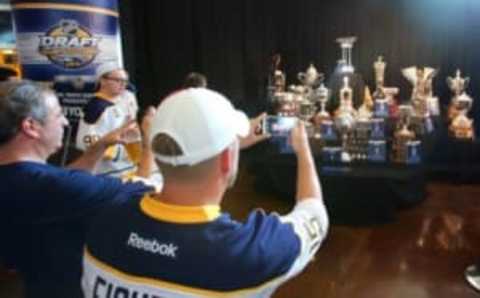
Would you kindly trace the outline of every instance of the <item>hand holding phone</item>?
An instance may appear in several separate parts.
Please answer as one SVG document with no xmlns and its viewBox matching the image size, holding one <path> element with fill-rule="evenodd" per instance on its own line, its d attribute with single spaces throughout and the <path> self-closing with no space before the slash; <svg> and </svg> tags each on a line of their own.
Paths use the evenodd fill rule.
<svg viewBox="0 0 480 298">
<path fill-rule="evenodd" d="M 268 134 L 274 137 L 288 137 L 290 134 L 290 132 L 297 123 L 298 119 L 295 117 L 276 116 L 268 115 L 264 120 L 262 130 L 264 134 Z"/>
</svg>

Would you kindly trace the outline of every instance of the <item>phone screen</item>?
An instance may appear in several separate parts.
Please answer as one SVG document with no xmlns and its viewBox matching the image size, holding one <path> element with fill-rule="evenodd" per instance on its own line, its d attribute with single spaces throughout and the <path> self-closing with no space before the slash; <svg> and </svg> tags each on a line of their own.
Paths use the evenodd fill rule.
<svg viewBox="0 0 480 298">
<path fill-rule="evenodd" d="M 264 123 L 264 132 L 269 134 L 273 137 L 278 136 L 282 136 L 287 137 L 290 133 L 291 129 L 296 125 L 297 119 L 296 117 L 273 116 L 267 116 Z"/>
</svg>

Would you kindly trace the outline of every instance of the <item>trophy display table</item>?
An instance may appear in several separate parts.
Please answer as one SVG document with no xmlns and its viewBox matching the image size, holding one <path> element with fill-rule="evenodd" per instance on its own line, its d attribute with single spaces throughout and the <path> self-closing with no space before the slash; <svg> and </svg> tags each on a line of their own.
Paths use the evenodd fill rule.
<svg viewBox="0 0 480 298">
<path fill-rule="evenodd" d="M 361 162 L 355 163 L 326 163 L 322 161 L 321 155 L 314 150 L 315 160 L 321 182 L 324 199 L 332 224 L 361 225 L 380 224 L 394 221 L 396 211 L 400 208 L 414 205 L 420 202 L 425 198 L 426 188 L 425 167 L 421 164 L 407 166 L 388 162 L 382 163 Z M 255 180 L 255 188 L 259 191 L 269 191 L 293 202 L 295 193 L 296 179 L 296 157 L 292 154 L 279 154 L 271 143 L 267 142 L 259 144 L 248 153 L 249 168 Z"/>
</svg>

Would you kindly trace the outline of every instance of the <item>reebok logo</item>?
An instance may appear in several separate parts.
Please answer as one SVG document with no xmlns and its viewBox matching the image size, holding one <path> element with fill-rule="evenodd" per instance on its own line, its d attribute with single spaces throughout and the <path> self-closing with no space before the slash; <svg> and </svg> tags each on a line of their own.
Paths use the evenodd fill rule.
<svg viewBox="0 0 480 298">
<path fill-rule="evenodd" d="M 178 248 L 179 247 L 171 243 L 166 244 L 160 242 L 155 239 L 148 239 L 140 237 L 137 233 L 131 232 L 127 241 L 127 245 L 131 247 L 155 254 L 172 258 L 176 258 L 176 253 Z"/>
</svg>

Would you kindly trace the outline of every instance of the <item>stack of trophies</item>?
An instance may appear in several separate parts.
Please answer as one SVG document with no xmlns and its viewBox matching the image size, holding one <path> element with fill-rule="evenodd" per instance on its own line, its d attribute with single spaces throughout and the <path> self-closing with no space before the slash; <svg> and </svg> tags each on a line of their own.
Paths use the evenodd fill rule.
<svg viewBox="0 0 480 298">
<path fill-rule="evenodd" d="M 345 75 L 338 91 L 339 105 L 330 111 L 326 108 L 333 91 L 325 87 L 323 74 L 318 72 L 312 62 L 305 72 L 298 73 L 297 78 L 300 84 L 289 86 L 287 92 L 285 75 L 276 65 L 269 88 L 271 100 L 276 114 L 282 116 L 295 116 L 307 122 L 307 131 L 312 139 L 321 143 L 321 153 L 324 161 L 335 162 L 368 161 L 373 162 L 385 162 L 389 160 L 396 163 L 417 164 L 421 162 L 422 137 L 435 131 L 432 117 L 440 116 L 439 100 L 433 93 L 432 82 L 438 70 L 430 67 L 409 67 L 402 70 L 402 74 L 413 86 L 410 103 L 398 105 L 396 97 L 400 89 L 393 87 L 385 87 L 385 72 L 387 64 L 381 56 L 373 63 L 376 88 L 371 96 L 367 86 L 363 102 L 357 110 L 353 104 L 354 94 L 348 74 L 355 71 L 351 61 L 353 45 L 356 40 L 355 36 L 336 39 L 342 50 L 341 66 Z M 473 121 L 467 115 L 472 106 L 473 99 L 465 93 L 469 78 L 462 78 L 458 70 L 454 78 L 448 78 L 447 82 L 454 95 L 448 110 L 449 130 L 451 136 L 461 139 L 474 139 Z M 391 148 L 390 154 L 387 153 L 387 148 Z"/>
</svg>

